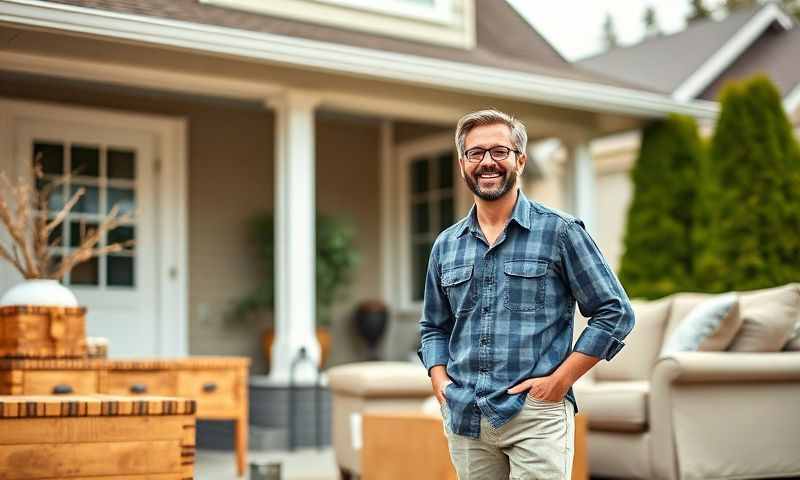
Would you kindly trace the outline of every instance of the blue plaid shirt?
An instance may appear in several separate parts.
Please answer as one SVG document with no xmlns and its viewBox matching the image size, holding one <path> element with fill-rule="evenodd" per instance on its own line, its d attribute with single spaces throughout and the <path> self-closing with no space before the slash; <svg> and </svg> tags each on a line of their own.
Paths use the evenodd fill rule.
<svg viewBox="0 0 800 480">
<path fill-rule="evenodd" d="M 503 425 L 522 409 L 527 391 L 511 395 L 506 390 L 529 378 L 550 375 L 572 352 L 574 310 L 576 302 L 589 323 L 575 343 L 574 350 L 609 361 L 624 345 L 623 340 L 634 326 L 634 315 L 627 295 L 581 221 L 528 199 L 520 190 L 511 218 L 493 246 L 489 246 L 479 226 L 474 205 L 467 217 L 442 232 L 433 245 L 427 272 L 423 313 L 420 321 L 421 343 L 418 354 L 428 371 L 435 365 L 444 365 L 452 382 L 446 386 L 451 432 L 479 438 L 481 413 L 496 427 Z M 578 409 L 571 387 L 566 396 Z"/>
</svg>

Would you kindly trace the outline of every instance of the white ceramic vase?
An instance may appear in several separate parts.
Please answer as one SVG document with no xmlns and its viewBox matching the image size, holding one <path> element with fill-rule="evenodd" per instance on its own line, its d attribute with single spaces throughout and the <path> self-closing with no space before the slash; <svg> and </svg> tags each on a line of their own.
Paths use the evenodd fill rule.
<svg viewBox="0 0 800 480">
<path fill-rule="evenodd" d="M 78 303 L 77 299 L 71 290 L 64 286 L 56 280 L 48 279 L 30 279 L 22 282 L 9 289 L 0 299 L 0 306 L 17 305 L 54 306 L 67 307 L 77 307 Z"/>
</svg>

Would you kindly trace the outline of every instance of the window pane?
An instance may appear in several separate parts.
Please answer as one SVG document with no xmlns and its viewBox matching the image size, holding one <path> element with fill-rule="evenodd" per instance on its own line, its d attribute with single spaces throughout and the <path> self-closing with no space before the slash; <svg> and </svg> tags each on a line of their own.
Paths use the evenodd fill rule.
<svg viewBox="0 0 800 480">
<path fill-rule="evenodd" d="M 428 165 L 428 159 L 420 159 L 412 162 L 411 167 L 411 173 L 412 193 L 421 193 L 429 191 Z"/>
<path fill-rule="evenodd" d="M 64 224 L 62 223 L 55 228 L 49 233 L 48 240 L 48 244 L 55 246 L 59 246 L 63 245 L 63 230 Z"/>
<path fill-rule="evenodd" d="M 421 202 L 415 203 L 412 206 L 412 234 L 421 234 L 428 233 L 429 229 L 430 220 L 429 207 L 429 203 L 425 201 Z"/>
<path fill-rule="evenodd" d="M 423 301 L 426 276 L 428 262 L 432 245 L 428 242 L 424 242 L 414 244 L 412 254 L 412 301 Z"/>
<path fill-rule="evenodd" d="M 64 188 L 63 184 L 54 188 L 49 186 L 54 182 L 48 179 L 40 178 L 36 180 L 36 189 L 40 192 L 46 188 L 50 188 L 48 203 L 48 210 L 53 211 L 60 211 L 64 204 Z"/>
<path fill-rule="evenodd" d="M 449 151 L 438 156 L 437 161 L 438 162 L 439 174 L 438 182 L 440 188 L 451 188 L 453 185 L 453 176 L 454 160 L 452 152 Z"/>
<path fill-rule="evenodd" d="M 90 222 L 70 221 L 70 238 L 69 245 L 72 247 L 79 247 L 84 236 L 82 232 L 87 236 L 89 235 L 99 227 L 97 223 Z"/>
<path fill-rule="evenodd" d="M 118 205 L 120 214 L 128 213 L 133 211 L 135 207 L 134 191 L 130 189 L 108 188 L 108 211 L 110 212 L 114 205 Z"/>
<path fill-rule="evenodd" d="M 133 179 L 135 178 L 135 152 L 128 150 L 113 149 L 109 148 L 107 152 L 108 178 Z"/>
<path fill-rule="evenodd" d="M 440 227 L 439 231 L 443 231 L 450 226 L 455 222 L 454 213 L 454 205 L 452 197 L 446 197 L 441 199 L 440 204 Z"/>
<path fill-rule="evenodd" d="M 33 160 L 41 162 L 45 174 L 49 174 L 62 175 L 64 172 L 63 160 L 64 154 L 64 148 L 62 144 L 58 144 L 42 142 L 34 142 L 34 156 Z"/>
<path fill-rule="evenodd" d="M 109 255 L 107 258 L 107 285 L 112 286 L 125 286 L 130 287 L 134 286 L 134 257 L 124 256 Z"/>
<path fill-rule="evenodd" d="M 98 188 L 93 186 L 77 185 L 73 184 L 70 189 L 70 194 L 72 195 L 80 189 L 78 188 L 85 188 L 85 193 L 80 198 L 71 211 L 78 213 L 88 213 L 95 214 L 99 212 L 99 192 Z"/>
<path fill-rule="evenodd" d="M 70 274 L 70 284 L 75 285 L 98 285 L 98 280 L 99 262 L 97 256 L 87 261 L 79 264 L 73 268 Z"/>
<path fill-rule="evenodd" d="M 107 240 L 106 244 L 109 245 L 116 243 L 120 243 L 136 239 L 135 238 L 135 230 L 133 226 L 120 226 L 116 228 L 107 232 Z M 132 249 L 132 246 L 127 246 L 126 250 Z"/>
<path fill-rule="evenodd" d="M 71 148 L 71 162 L 72 174 L 78 176 L 99 177 L 99 149 L 96 147 L 73 145 Z"/>
</svg>

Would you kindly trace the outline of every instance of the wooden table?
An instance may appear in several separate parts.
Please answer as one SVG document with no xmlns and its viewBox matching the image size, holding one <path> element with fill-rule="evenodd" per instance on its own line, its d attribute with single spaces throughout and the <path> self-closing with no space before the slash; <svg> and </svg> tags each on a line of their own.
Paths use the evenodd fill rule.
<svg viewBox="0 0 800 480">
<path fill-rule="evenodd" d="M 0 478 L 11 480 L 77 479 L 184 480 L 193 478 L 195 449 L 195 412 L 196 404 L 194 400 L 167 397 L 95 396 L 0 396 Z"/>
<path fill-rule="evenodd" d="M 242 357 L 205 357 L 199 356 L 174 359 L 0 359 L 0 394 L 15 395 L 62 395 L 75 394 L 158 395 L 184 397 L 197 400 L 197 419 L 231 420 L 235 422 L 235 443 L 237 466 L 237 473 L 242 477 L 246 466 L 248 423 L 248 405 L 247 382 L 250 359 Z"/>
<path fill-rule="evenodd" d="M 440 415 L 420 412 L 372 412 L 363 414 L 362 427 L 363 446 L 361 452 L 361 473 L 363 478 L 371 480 L 391 480 L 405 478 L 420 480 L 456 480 L 457 476 L 450 460 L 449 450 Z M 572 476 L 572 480 L 588 480 L 587 425 L 587 416 L 581 413 L 575 417 L 575 451 Z"/>
</svg>

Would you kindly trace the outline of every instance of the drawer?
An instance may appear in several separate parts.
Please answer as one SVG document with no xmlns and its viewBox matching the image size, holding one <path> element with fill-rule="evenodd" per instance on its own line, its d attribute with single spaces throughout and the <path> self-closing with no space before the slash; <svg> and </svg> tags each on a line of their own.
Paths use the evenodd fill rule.
<svg viewBox="0 0 800 480">
<path fill-rule="evenodd" d="M 62 370 L 30 370 L 23 373 L 23 394 L 28 395 L 78 394 L 80 395 L 98 393 L 98 387 L 97 383 L 98 376 L 96 371 Z"/>
<path fill-rule="evenodd" d="M 207 370 L 188 370 L 178 371 L 178 396 L 195 399 L 197 403 L 197 417 L 208 416 L 233 416 L 239 414 L 239 396 L 236 390 L 237 384 L 237 374 L 236 370 L 214 369 Z"/>
<path fill-rule="evenodd" d="M 174 371 L 109 371 L 107 375 L 106 382 L 103 393 L 118 395 L 154 395 L 175 396 L 177 391 L 176 376 Z"/>
</svg>

